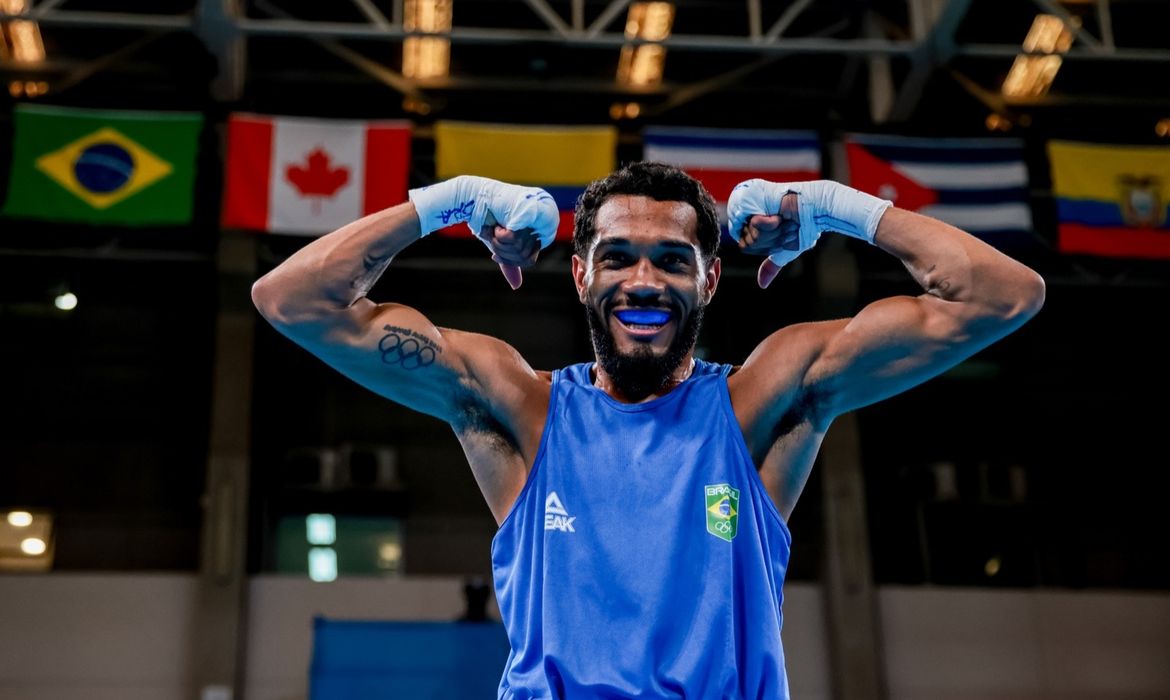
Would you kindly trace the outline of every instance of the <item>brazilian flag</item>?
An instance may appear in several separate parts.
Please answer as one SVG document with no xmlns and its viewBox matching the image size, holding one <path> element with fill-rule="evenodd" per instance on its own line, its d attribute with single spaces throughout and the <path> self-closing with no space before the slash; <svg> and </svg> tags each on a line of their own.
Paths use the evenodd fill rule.
<svg viewBox="0 0 1170 700">
<path fill-rule="evenodd" d="M 191 220 L 198 141 L 203 122 L 201 114 L 179 113 L 80 110 L 71 108 L 21 105 L 14 110 L 14 145 L 7 199 L 0 213 L 7 216 L 60 221 L 129 226 L 186 224 Z"/>
</svg>

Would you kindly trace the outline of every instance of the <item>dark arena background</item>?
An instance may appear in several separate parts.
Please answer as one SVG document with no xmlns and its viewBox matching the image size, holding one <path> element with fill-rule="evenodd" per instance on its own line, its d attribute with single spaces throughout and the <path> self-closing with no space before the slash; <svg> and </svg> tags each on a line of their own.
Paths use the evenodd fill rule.
<svg viewBox="0 0 1170 700">
<path fill-rule="evenodd" d="M 1170 3 L 1159 0 L 333 0 L 0 0 L 0 605 L 0 698 L 7 700 L 301 700 L 494 697 L 508 649 L 492 591 L 491 541 L 497 527 L 449 427 L 359 387 L 275 331 L 253 308 L 250 285 L 318 235 L 459 171 L 549 187 L 566 213 L 587 181 L 629 161 L 673 158 L 703 181 L 704 165 L 727 157 L 723 171 L 789 171 L 838 180 L 956 223 L 1040 272 L 1048 286 L 1044 309 L 1022 329 L 926 384 L 837 420 L 791 521 L 792 557 L 785 585 L 783 637 L 793 698 L 924 700 L 1150 700 L 1170 697 L 1170 564 L 1167 517 L 1170 357 L 1164 335 L 1170 300 Z M 491 334 L 510 343 L 538 370 L 592 359 L 589 332 L 569 274 L 571 245 L 556 240 L 512 292 L 480 243 L 454 228 L 426 238 L 399 256 L 368 296 L 417 307 L 438 325 Z M 790 323 L 847 316 L 876 298 L 920 290 L 897 260 L 856 240 L 826 235 L 764 291 L 755 284 L 758 261 L 724 242 L 722 280 L 698 340 L 698 357 L 739 364 L 772 331 Z M 640 529 L 637 503 L 629 506 L 631 537 Z"/>
</svg>

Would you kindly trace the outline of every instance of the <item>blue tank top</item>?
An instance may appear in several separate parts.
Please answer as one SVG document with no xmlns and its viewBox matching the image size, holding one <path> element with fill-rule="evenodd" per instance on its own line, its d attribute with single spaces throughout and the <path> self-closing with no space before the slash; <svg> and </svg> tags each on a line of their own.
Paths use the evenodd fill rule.
<svg viewBox="0 0 1170 700">
<path fill-rule="evenodd" d="M 492 541 L 494 588 L 512 649 L 499 686 L 499 699 L 556 698 L 702 698 L 788 698 L 781 638 L 782 586 L 789 558 L 790 534 L 759 478 L 731 406 L 726 380 L 732 366 L 697 361 L 692 376 L 666 395 L 642 404 L 622 404 L 592 385 L 589 362 L 554 371 L 547 422 L 529 479 Z"/>
</svg>

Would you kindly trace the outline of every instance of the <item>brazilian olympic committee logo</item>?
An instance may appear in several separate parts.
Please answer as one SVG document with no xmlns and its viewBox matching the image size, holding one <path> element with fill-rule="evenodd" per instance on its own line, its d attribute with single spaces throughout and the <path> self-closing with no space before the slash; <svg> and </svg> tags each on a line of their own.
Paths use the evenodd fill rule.
<svg viewBox="0 0 1170 700">
<path fill-rule="evenodd" d="M 737 530 L 740 495 L 740 491 L 727 484 L 705 485 L 706 518 L 707 530 L 710 534 L 730 542 L 737 535 Z"/>
</svg>

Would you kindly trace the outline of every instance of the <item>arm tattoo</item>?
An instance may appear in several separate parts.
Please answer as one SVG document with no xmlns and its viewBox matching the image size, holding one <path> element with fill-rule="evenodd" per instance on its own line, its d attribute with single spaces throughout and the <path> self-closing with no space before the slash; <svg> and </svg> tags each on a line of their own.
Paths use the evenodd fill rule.
<svg viewBox="0 0 1170 700">
<path fill-rule="evenodd" d="M 351 304 L 366 295 L 385 271 L 394 256 L 388 253 L 379 256 L 368 253 L 363 258 L 363 272 L 350 283 L 356 293 L 350 300 Z"/>
<path fill-rule="evenodd" d="M 379 340 L 378 347 L 382 363 L 393 366 L 398 366 L 408 371 L 426 367 L 434 363 L 442 348 L 430 338 L 407 328 L 389 325 L 385 325 L 382 329 L 388 332 Z"/>
</svg>

